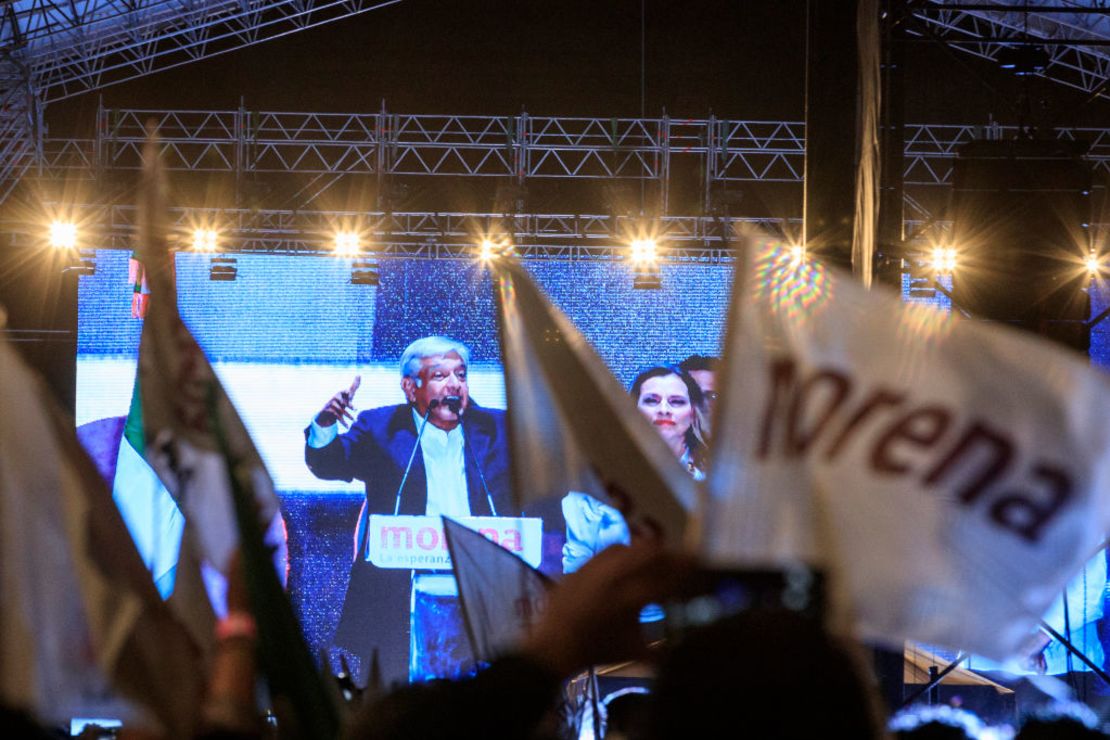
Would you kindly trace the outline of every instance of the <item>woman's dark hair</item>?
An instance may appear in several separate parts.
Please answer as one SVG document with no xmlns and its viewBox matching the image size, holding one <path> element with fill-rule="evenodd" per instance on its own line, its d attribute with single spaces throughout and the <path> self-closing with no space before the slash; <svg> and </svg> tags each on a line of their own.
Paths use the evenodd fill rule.
<svg viewBox="0 0 1110 740">
<path fill-rule="evenodd" d="M 631 383 L 629 393 L 638 403 L 643 384 L 649 379 L 674 375 L 680 378 L 687 388 L 694 415 L 691 425 L 685 435 L 690 458 L 696 468 L 702 471 L 707 470 L 708 436 L 708 416 L 704 394 L 692 376 L 675 365 L 654 365 L 639 373 Z"/>
</svg>

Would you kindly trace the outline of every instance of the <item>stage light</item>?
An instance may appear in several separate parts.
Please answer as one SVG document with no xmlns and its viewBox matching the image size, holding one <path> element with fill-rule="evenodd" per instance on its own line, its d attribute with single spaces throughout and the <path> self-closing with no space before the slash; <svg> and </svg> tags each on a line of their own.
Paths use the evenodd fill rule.
<svg viewBox="0 0 1110 740">
<path fill-rule="evenodd" d="M 634 271 L 633 278 L 633 289 L 638 290 L 657 290 L 662 288 L 661 274 L 657 265 L 646 265 Z"/>
<path fill-rule="evenodd" d="M 497 256 L 494 243 L 489 239 L 483 239 L 479 247 L 479 259 L 484 262 L 490 261 Z"/>
<path fill-rule="evenodd" d="M 198 252 L 215 252 L 218 248 L 218 232 L 210 229 L 197 228 L 193 231 L 192 240 L 192 250 Z"/>
<path fill-rule="evenodd" d="M 358 255 L 361 249 L 360 237 L 357 232 L 347 231 L 341 231 L 336 233 L 334 241 L 334 250 L 337 256 L 346 257 L 353 257 Z"/>
<path fill-rule="evenodd" d="M 487 263 L 514 254 L 514 245 L 509 237 L 505 237 L 499 240 L 491 237 L 484 237 L 479 243 L 476 250 L 478 258 L 481 262 Z"/>
<path fill-rule="evenodd" d="M 807 258 L 806 248 L 802 245 L 796 244 L 789 247 L 789 251 L 791 258 L 792 265 L 797 266 L 805 263 Z"/>
<path fill-rule="evenodd" d="M 214 281 L 235 281 L 237 277 L 237 258 L 226 256 L 211 257 L 210 264 L 209 280 Z"/>
<path fill-rule="evenodd" d="M 352 285 L 364 285 L 374 287 L 380 286 L 380 274 L 377 260 L 373 257 L 366 257 L 355 260 L 352 264 L 350 281 Z"/>
<path fill-rule="evenodd" d="M 95 251 L 90 249 L 84 249 L 71 253 L 69 257 L 69 262 L 62 270 L 62 274 L 72 273 L 82 276 L 91 276 L 96 274 L 96 258 Z"/>
<path fill-rule="evenodd" d="M 1093 249 L 1088 255 L 1085 261 L 1085 265 L 1088 273 L 1092 276 L 1097 276 L 1101 271 L 1101 261 L 1097 253 Z"/>
<path fill-rule="evenodd" d="M 957 252 L 955 248 L 937 246 L 932 249 L 929 261 L 930 267 L 935 273 L 951 274 L 957 269 Z"/>
<path fill-rule="evenodd" d="M 51 224 L 49 230 L 49 242 L 51 246 L 57 249 L 74 249 L 77 244 L 77 228 L 75 224 L 68 222 L 64 222 L 55 220 Z"/>
<path fill-rule="evenodd" d="M 657 246 L 654 239 L 646 238 L 632 240 L 630 247 L 630 258 L 632 262 L 642 264 L 653 263 L 657 258 Z"/>
</svg>

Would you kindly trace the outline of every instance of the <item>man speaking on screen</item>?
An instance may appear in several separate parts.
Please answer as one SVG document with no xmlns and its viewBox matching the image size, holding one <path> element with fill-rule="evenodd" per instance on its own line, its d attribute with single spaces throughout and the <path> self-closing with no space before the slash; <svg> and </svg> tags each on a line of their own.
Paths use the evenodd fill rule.
<svg viewBox="0 0 1110 740">
<path fill-rule="evenodd" d="M 510 479 L 504 411 L 480 408 L 470 397 L 467 376 L 470 353 L 464 343 L 435 335 L 416 340 L 407 347 L 400 360 L 401 388 L 407 403 L 366 410 L 354 417 L 354 400 L 361 378 L 331 398 L 306 429 L 305 461 L 313 474 L 323 480 L 363 480 L 367 495 L 356 527 L 355 560 L 334 644 L 359 656 L 365 678 L 375 651 L 384 681 L 402 680 L 408 677 L 411 570 L 380 569 L 366 561 L 369 514 L 449 516 L 453 517 L 515 515 L 510 509 Z"/>
</svg>

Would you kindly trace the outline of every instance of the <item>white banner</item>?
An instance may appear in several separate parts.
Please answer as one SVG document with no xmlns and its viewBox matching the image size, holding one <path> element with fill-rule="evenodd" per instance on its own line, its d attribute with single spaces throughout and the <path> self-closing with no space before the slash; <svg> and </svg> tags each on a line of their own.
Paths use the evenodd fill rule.
<svg viewBox="0 0 1110 740">
<path fill-rule="evenodd" d="M 1110 385 L 1103 374 L 1069 351 L 1003 327 L 963 320 L 920 306 L 908 306 L 891 290 L 866 290 L 846 275 L 802 262 L 771 243 L 747 244 L 747 267 L 738 271 L 714 448 L 704 551 L 717 562 L 767 564 L 800 559 L 827 568 L 832 575 L 834 614 L 853 621 L 860 636 L 900 644 L 905 637 L 1005 659 L 1016 651 L 1065 584 L 1100 545 L 1110 523 Z"/>
<path fill-rule="evenodd" d="M 514 645 L 529 633 L 544 611 L 549 581 L 536 569 L 525 564 L 521 559 L 507 556 L 505 549 L 493 546 L 492 531 L 475 528 L 474 523 L 465 524 L 457 520 L 444 518 L 444 530 L 452 556 L 462 609 L 475 660 L 491 661 L 502 651 Z"/>
</svg>

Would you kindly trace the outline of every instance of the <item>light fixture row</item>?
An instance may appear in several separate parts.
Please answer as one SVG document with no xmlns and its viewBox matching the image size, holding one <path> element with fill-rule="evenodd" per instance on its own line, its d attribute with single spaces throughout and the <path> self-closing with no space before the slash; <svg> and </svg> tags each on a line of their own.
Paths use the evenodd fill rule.
<svg viewBox="0 0 1110 740">
<path fill-rule="evenodd" d="M 958 249 L 950 245 L 936 245 L 931 248 L 926 257 L 925 262 L 930 271 L 939 275 L 954 275 L 960 268 L 960 254 Z M 1092 277 L 1099 276 L 1104 270 L 1106 266 L 1104 257 L 1095 249 L 1090 249 L 1082 262 L 1082 268 Z"/>
<path fill-rule="evenodd" d="M 50 224 L 47 240 L 50 246 L 56 249 L 69 250 L 76 249 L 78 245 L 78 229 L 75 223 L 55 220 Z M 342 230 L 334 233 L 331 243 L 334 254 L 339 257 L 355 259 L 363 256 L 363 242 L 359 232 Z M 630 240 L 627 257 L 636 266 L 652 265 L 659 259 L 659 250 L 656 240 L 649 238 L 638 238 Z M 487 262 L 515 254 L 515 247 L 509 238 L 496 239 L 484 236 L 475 246 L 478 259 Z M 216 229 L 198 227 L 191 232 L 191 239 L 187 241 L 188 248 L 195 252 L 212 254 L 220 251 L 220 234 Z"/>
</svg>

